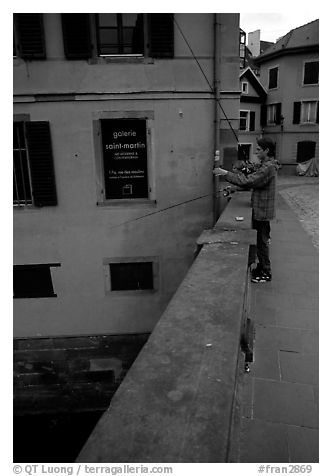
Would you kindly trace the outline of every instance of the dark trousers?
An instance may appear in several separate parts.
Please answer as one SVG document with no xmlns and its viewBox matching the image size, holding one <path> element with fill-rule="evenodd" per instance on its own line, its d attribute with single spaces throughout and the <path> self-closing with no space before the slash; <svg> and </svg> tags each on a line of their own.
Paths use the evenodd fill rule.
<svg viewBox="0 0 332 476">
<path fill-rule="evenodd" d="M 270 222 L 268 221 L 253 220 L 252 224 L 254 229 L 257 230 L 257 252 L 258 264 L 261 269 L 266 272 L 271 273 L 271 264 L 269 254 L 270 229 Z"/>
</svg>

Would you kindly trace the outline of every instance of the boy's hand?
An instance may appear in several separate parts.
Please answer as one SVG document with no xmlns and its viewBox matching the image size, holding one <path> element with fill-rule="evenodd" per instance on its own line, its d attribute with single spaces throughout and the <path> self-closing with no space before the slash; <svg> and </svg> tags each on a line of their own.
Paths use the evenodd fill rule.
<svg viewBox="0 0 332 476">
<path fill-rule="evenodd" d="M 213 170 L 213 172 L 215 176 L 219 176 L 219 175 L 223 176 L 227 175 L 228 171 L 224 169 L 217 167 Z"/>
</svg>

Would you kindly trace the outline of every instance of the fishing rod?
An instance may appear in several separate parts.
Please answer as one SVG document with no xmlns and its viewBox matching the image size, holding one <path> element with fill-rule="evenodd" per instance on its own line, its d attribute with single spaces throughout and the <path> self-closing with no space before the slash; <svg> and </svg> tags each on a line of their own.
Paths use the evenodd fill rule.
<svg viewBox="0 0 332 476">
<path fill-rule="evenodd" d="M 224 197 L 226 197 L 229 195 L 229 191 L 226 189 L 216 192 L 207 194 L 187 200 L 153 212 L 146 214 L 136 218 L 125 221 L 111 227 L 109 228 L 111 229 L 119 227 L 142 219 L 156 214 L 161 213 L 176 207 L 198 200 L 211 196 L 218 197 L 222 192 Z M 205 79 L 212 93 L 215 93 L 214 89 L 210 83 L 203 69 L 183 32 L 179 25 L 174 16 L 173 17 L 173 21 L 176 26 L 189 49 L 192 56 Z M 224 109 L 221 104 L 219 99 L 216 96 L 215 99 L 224 116 L 231 130 L 235 137 L 237 144 L 240 145 L 238 137 L 232 126 L 232 125 Z M 244 156 L 244 151 L 240 148 L 241 154 L 242 152 Z"/>
</svg>

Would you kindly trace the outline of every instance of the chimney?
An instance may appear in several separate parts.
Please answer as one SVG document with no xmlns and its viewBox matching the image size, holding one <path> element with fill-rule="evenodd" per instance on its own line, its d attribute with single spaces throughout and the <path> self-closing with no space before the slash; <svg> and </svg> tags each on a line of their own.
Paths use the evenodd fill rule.
<svg viewBox="0 0 332 476">
<path fill-rule="evenodd" d="M 259 56 L 260 54 L 260 30 L 255 30 L 255 31 L 248 33 L 248 47 L 254 57 Z"/>
</svg>

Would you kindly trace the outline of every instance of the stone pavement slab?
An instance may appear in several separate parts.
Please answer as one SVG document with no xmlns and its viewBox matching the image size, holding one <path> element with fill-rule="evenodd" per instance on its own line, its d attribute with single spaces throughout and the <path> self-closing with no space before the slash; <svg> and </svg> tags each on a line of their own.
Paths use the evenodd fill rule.
<svg viewBox="0 0 332 476">
<path fill-rule="evenodd" d="M 317 406 L 315 405 L 313 389 L 310 385 L 296 383 L 280 382 L 264 379 L 255 379 L 254 390 L 253 417 L 258 419 L 272 422 L 289 424 L 311 428 L 318 428 L 318 417 Z"/>
<path fill-rule="evenodd" d="M 292 192 L 280 194 L 278 200 L 277 220 L 271 223 L 271 255 L 273 278 L 271 283 L 252 284 L 250 314 L 254 322 L 255 329 L 254 350 L 254 361 L 251 365 L 251 372 L 242 377 L 242 391 L 239 395 L 240 405 L 240 432 L 238 458 L 239 462 L 318 462 L 318 412 L 319 364 L 318 360 L 319 294 L 318 224 L 318 179 L 311 179 L 306 183 L 298 181 L 296 177 L 288 183 L 283 183 L 282 190 L 286 191 L 292 185 Z M 303 220 L 309 220 L 309 226 L 304 226 Z"/>
<path fill-rule="evenodd" d="M 318 385 L 319 381 L 319 375 L 317 371 L 318 365 L 318 354 L 309 354 L 295 353 L 280 351 L 279 353 L 281 376 L 282 381 L 306 383 Z"/>
<path fill-rule="evenodd" d="M 290 458 L 290 463 L 315 463 L 319 462 L 319 435 L 318 430 L 305 428 L 304 427 L 288 426 L 287 431 L 287 436 L 289 448 Z"/>
<path fill-rule="evenodd" d="M 285 425 L 253 419 L 243 419 L 243 424 L 240 445 L 241 450 L 239 462 L 251 463 L 270 462 L 279 463 L 288 461 L 287 425 Z"/>
</svg>

